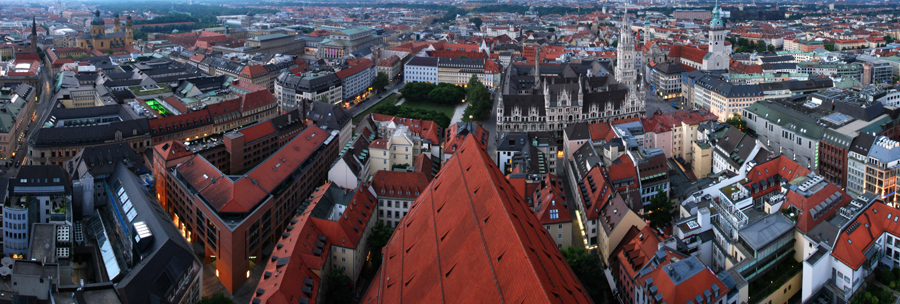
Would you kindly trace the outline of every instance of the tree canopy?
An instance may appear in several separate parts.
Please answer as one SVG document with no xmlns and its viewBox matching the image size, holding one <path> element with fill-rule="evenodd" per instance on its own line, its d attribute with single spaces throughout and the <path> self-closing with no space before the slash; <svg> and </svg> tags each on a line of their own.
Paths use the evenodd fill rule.
<svg viewBox="0 0 900 304">
<path fill-rule="evenodd" d="M 481 30 L 481 26 L 483 22 L 482 18 L 476 17 L 475 18 L 471 18 L 468 20 L 474 24 L 477 30 Z"/>
<path fill-rule="evenodd" d="M 372 85 L 373 89 L 380 92 L 384 90 L 384 89 L 390 82 L 389 76 L 384 72 L 378 72 L 378 73 L 374 79 Z"/>
<path fill-rule="evenodd" d="M 205 296 L 201 298 L 200 302 L 197 303 L 200 304 L 236 304 L 232 299 L 226 296 L 221 292 L 218 292 L 212 295 L 213 296 L 207 297 Z"/>
<path fill-rule="evenodd" d="M 466 97 L 468 104 L 463 114 L 463 121 L 470 121 L 469 117 L 471 116 L 476 120 L 480 120 L 491 113 L 491 108 L 493 105 L 493 101 L 490 93 L 478 78 L 474 75 L 472 75 L 467 85 L 466 93 Z"/>
<path fill-rule="evenodd" d="M 402 105 L 399 106 L 388 103 L 384 103 L 375 107 L 373 112 L 376 113 L 405 118 L 429 120 L 433 121 L 444 129 L 450 125 L 451 118 L 444 114 L 436 111 L 432 111 L 409 107 Z"/>
<path fill-rule="evenodd" d="M 586 249 L 571 247 L 565 248 L 561 251 L 567 262 L 591 298 L 595 303 L 605 303 L 604 299 L 607 287 L 603 285 L 608 284 L 603 271 L 599 257 L 596 255 L 588 253 Z"/>
<path fill-rule="evenodd" d="M 650 222 L 651 227 L 656 228 L 663 228 L 668 227 L 676 215 L 674 206 L 666 194 L 663 190 L 658 190 L 657 194 L 652 197 L 647 212 L 648 213 L 647 217 Z"/>
<path fill-rule="evenodd" d="M 382 249 L 388 242 L 393 233 L 393 229 L 387 226 L 382 221 L 377 221 L 366 241 L 372 258 L 373 263 L 377 269 L 381 262 Z"/>
<path fill-rule="evenodd" d="M 352 289 L 353 282 L 351 278 L 343 274 L 340 268 L 336 267 L 332 267 L 330 271 L 326 276 L 324 281 L 325 289 L 325 298 L 326 303 L 345 304 L 353 304 L 353 287 Z"/>
<path fill-rule="evenodd" d="M 446 83 L 442 83 L 437 85 L 432 91 L 428 93 L 428 100 L 435 103 L 449 105 L 455 104 L 459 104 L 466 96 L 466 92 L 464 88 L 454 85 Z"/>
<path fill-rule="evenodd" d="M 428 101 L 428 94 L 437 87 L 435 84 L 424 82 L 407 82 L 400 90 L 401 95 L 402 94 L 403 98 L 409 101 L 419 102 Z"/>
</svg>

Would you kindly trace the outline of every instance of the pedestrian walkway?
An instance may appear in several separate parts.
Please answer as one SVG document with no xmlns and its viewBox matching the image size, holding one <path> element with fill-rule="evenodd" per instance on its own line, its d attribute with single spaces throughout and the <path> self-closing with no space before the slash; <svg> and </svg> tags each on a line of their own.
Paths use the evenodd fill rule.
<svg viewBox="0 0 900 304">
<path fill-rule="evenodd" d="M 462 121 L 463 116 L 465 109 L 468 105 L 468 103 L 460 103 L 456 108 L 453 116 L 451 119 L 451 124 L 454 124 Z"/>
<path fill-rule="evenodd" d="M 384 99 L 394 94 L 399 94 L 398 89 L 394 89 L 381 94 L 385 96 L 376 100 L 371 100 L 367 101 L 360 105 L 352 109 L 351 113 L 354 118 L 361 113 L 380 103 Z"/>
</svg>

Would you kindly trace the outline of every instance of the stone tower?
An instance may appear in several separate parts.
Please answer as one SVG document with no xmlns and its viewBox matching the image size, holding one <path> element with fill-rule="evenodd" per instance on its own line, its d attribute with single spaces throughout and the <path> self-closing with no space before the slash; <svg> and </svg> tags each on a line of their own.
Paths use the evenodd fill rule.
<svg viewBox="0 0 900 304">
<path fill-rule="evenodd" d="M 101 36 L 105 34 L 105 24 L 104 20 L 100 16 L 100 12 L 98 8 L 93 15 L 95 15 L 91 22 L 90 28 L 91 36 Z"/>
<path fill-rule="evenodd" d="M 633 35 L 627 14 L 627 8 L 621 26 L 618 40 L 616 65 L 615 72 L 616 79 L 618 82 L 623 84 L 631 91 L 636 89 L 635 50 L 635 45 Z"/>
<path fill-rule="evenodd" d="M 125 27 L 126 39 L 128 41 L 133 41 L 133 29 L 132 18 L 130 15 L 126 17 L 126 29 Z"/>
<path fill-rule="evenodd" d="M 121 29 L 120 16 L 118 12 L 117 11 L 114 15 L 114 32 L 119 33 L 117 32 L 121 32 Z"/>
<path fill-rule="evenodd" d="M 37 38 L 36 23 L 35 17 L 33 16 L 32 30 L 30 39 L 31 45 L 31 49 L 32 53 L 37 54 L 37 47 L 38 49 L 36 38 Z"/>
<path fill-rule="evenodd" d="M 730 63 L 731 51 L 725 44 L 726 30 L 723 21 L 720 17 L 720 13 L 721 11 L 717 4 L 713 10 L 708 37 L 709 45 L 708 52 L 703 59 L 702 70 L 720 70 L 727 69 Z"/>
</svg>

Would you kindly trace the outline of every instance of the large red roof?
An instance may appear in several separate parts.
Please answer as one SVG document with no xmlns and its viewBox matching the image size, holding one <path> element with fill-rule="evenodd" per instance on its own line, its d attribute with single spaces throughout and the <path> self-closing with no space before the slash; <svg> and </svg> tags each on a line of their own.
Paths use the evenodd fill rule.
<svg viewBox="0 0 900 304">
<path fill-rule="evenodd" d="M 245 143 L 249 143 L 266 136 L 277 132 L 274 127 L 270 120 L 267 120 L 239 130 L 240 133 L 243 134 Z"/>
<path fill-rule="evenodd" d="M 330 133 L 315 126 L 309 126 L 300 134 L 250 172 L 234 181 L 225 175 L 214 166 L 201 157 L 196 157 L 179 165 L 177 170 L 184 180 L 197 190 L 211 206 L 220 212 L 233 213 L 248 212 L 268 195 L 328 139 Z"/>
<path fill-rule="evenodd" d="M 875 242 L 879 238 L 886 232 L 896 236 L 900 234 L 900 221 L 897 220 L 900 215 L 900 211 L 881 202 L 877 201 L 869 206 L 856 218 L 848 223 L 847 227 L 857 227 L 853 229 L 842 230 L 838 237 L 831 254 L 834 258 L 855 270 L 859 269 L 867 259 L 865 253 Z"/>
<path fill-rule="evenodd" d="M 255 298 L 261 299 L 260 303 L 271 304 L 295 304 L 302 299 L 306 299 L 315 304 L 322 279 L 316 273 L 321 270 L 331 246 L 331 242 L 320 240 L 319 236 L 324 235 L 322 230 L 314 224 L 310 212 L 306 212 L 293 218 L 285 231 L 289 236 L 279 238 L 257 286 L 257 290 L 263 293 L 254 293 Z M 315 205 L 311 205 L 307 210 L 315 209 Z M 321 249 L 316 245 L 321 244 Z"/>
<path fill-rule="evenodd" d="M 576 186 L 579 187 L 576 191 L 580 191 L 580 193 L 588 193 L 583 198 L 585 206 L 585 217 L 590 220 L 594 220 L 599 218 L 602 209 L 613 196 L 615 192 L 611 185 L 607 179 L 607 175 L 606 168 L 600 165 L 596 165 L 591 169 L 581 181 L 584 185 L 583 189 L 580 184 Z"/>
<path fill-rule="evenodd" d="M 561 254 L 553 240 L 521 197 L 513 189 L 490 158 L 473 139 L 469 138 L 419 197 L 384 248 L 382 265 L 361 303 L 478 303 L 492 298 L 519 303 L 591 303 L 590 299 Z"/>
</svg>

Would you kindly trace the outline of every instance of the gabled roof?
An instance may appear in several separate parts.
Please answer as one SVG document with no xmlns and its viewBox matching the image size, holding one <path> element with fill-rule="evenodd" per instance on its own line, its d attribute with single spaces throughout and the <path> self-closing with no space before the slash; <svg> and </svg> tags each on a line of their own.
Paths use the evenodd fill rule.
<svg viewBox="0 0 900 304">
<path fill-rule="evenodd" d="M 276 133 L 275 129 L 271 122 L 272 121 L 267 120 L 236 131 L 240 133 L 244 136 L 244 143 L 250 143 L 256 140 L 271 134 Z"/>
<path fill-rule="evenodd" d="M 289 236 L 279 238 L 257 286 L 257 291 L 254 296 L 266 304 L 294 304 L 305 299 L 313 303 L 317 300 L 321 279 L 314 270 L 321 270 L 331 246 L 320 229 L 316 225 L 312 224 L 310 212 L 306 212 L 293 218 L 285 232 Z"/>
<path fill-rule="evenodd" d="M 572 220 L 569 210 L 568 199 L 566 196 L 562 179 L 552 174 L 547 173 L 541 183 L 539 188 L 537 188 L 534 194 L 534 205 L 536 215 L 542 225 L 571 222 Z"/>
<path fill-rule="evenodd" d="M 454 303 L 481 302 L 487 299 L 503 299 L 513 302 L 572 303 L 591 303 L 590 299 L 557 248 L 552 238 L 526 204 L 522 197 L 514 192 L 512 185 L 503 177 L 494 163 L 473 139 L 469 138 L 419 197 L 398 226 L 383 252 L 382 265 L 361 303 Z"/>
<path fill-rule="evenodd" d="M 718 277 L 695 256 L 688 256 L 687 258 L 675 261 L 671 261 L 668 265 L 659 267 L 641 279 L 652 279 L 652 284 L 656 286 L 658 291 L 655 297 L 659 302 L 672 303 L 715 303 L 720 299 L 726 297 L 729 289 Z"/>
<path fill-rule="evenodd" d="M 886 232 L 896 236 L 900 234 L 900 211 L 881 202 L 877 201 L 868 206 L 854 219 L 850 221 L 840 233 L 831 254 L 837 260 L 855 270 L 859 269 L 867 259 L 867 253 L 877 240 Z"/>
<path fill-rule="evenodd" d="M 608 181 L 606 168 L 599 164 L 591 168 L 587 175 L 577 185 L 577 190 L 583 198 L 584 208 L 586 213 L 585 217 L 589 220 L 594 220 L 599 218 L 601 213 L 600 211 L 615 194 L 615 190 Z"/>
<path fill-rule="evenodd" d="M 334 220 L 325 217 L 321 218 L 316 215 L 316 211 L 313 211 L 313 218 L 311 220 L 315 225 L 321 229 L 322 233 L 327 237 L 327 241 L 334 246 L 338 246 L 348 248 L 358 248 L 363 234 L 376 207 L 375 195 L 368 186 L 362 185 L 355 190 L 343 189 L 329 181 L 312 194 L 313 201 L 310 205 L 315 205 L 314 210 L 318 209 L 326 206 L 328 215 L 335 204 L 341 204 L 346 206 L 340 217 Z M 348 194 L 342 197 L 350 199 L 343 201 L 335 201 L 327 203 L 320 201 L 328 197 L 325 192 L 331 188 L 336 188 Z"/>
<path fill-rule="evenodd" d="M 384 197 L 414 199 L 418 197 L 420 193 L 424 191 L 428 184 L 429 180 L 424 173 L 416 172 L 394 171 L 380 170 L 375 173 L 372 178 L 372 186 L 377 197 Z"/>
</svg>

